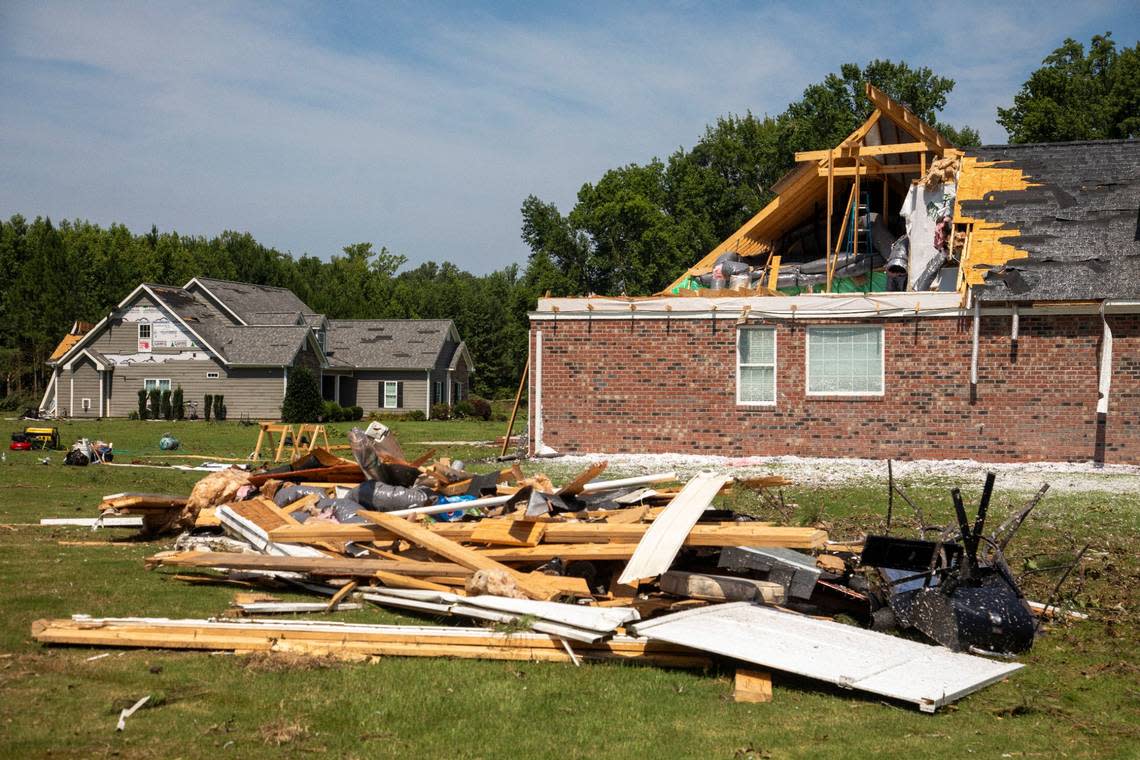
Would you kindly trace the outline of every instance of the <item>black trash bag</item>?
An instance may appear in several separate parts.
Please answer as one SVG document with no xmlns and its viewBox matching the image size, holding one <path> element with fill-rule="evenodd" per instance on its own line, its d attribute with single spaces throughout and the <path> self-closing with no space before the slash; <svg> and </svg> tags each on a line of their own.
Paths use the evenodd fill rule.
<svg viewBox="0 0 1140 760">
<path fill-rule="evenodd" d="M 346 497 L 367 509 L 372 509 L 386 512 L 395 510 L 427 506 L 434 503 L 434 495 L 429 489 L 421 487 L 406 487 L 390 485 L 377 481 L 367 481 L 350 490 Z"/>
<path fill-rule="evenodd" d="M 64 459 L 64 464 L 74 466 L 87 466 L 90 462 L 88 456 L 80 450 L 72 449 L 67 454 Z"/>
<path fill-rule="evenodd" d="M 316 494 L 324 498 L 326 493 L 326 489 L 314 486 L 288 485 L 279 489 L 274 496 L 274 501 L 278 507 L 285 507 L 303 497 L 310 494 Z"/>
</svg>

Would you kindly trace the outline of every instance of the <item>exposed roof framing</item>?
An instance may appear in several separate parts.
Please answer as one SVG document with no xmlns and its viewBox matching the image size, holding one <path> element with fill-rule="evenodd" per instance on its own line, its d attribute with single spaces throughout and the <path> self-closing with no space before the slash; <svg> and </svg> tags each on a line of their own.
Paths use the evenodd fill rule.
<svg viewBox="0 0 1140 760">
<path fill-rule="evenodd" d="M 796 160 L 801 163 L 773 187 L 778 196 L 665 289 L 666 294 L 690 276 L 710 273 L 721 254 L 734 250 L 746 256 L 772 252 L 774 243 L 783 235 L 801 223 L 804 214 L 816 206 L 827 207 L 830 185 L 835 196 L 845 196 L 834 190 L 834 181 L 868 177 L 878 177 L 905 192 L 906 180 L 918 177 L 925 165 L 917 160 L 927 154 L 942 156 L 955 149 L 949 141 L 905 107 L 867 83 L 865 92 L 876 108 L 869 118 L 834 148 L 796 153 Z"/>
</svg>

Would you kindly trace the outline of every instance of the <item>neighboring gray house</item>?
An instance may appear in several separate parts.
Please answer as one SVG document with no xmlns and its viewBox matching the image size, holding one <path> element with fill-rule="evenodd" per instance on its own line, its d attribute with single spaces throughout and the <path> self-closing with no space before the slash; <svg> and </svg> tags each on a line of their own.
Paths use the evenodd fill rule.
<svg viewBox="0 0 1140 760">
<path fill-rule="evenodd" d="M 399 413 L 421 410 L 429 416 L 432 403 L 453 403 L 468 396 L 472 359 L 451 320 L 330 320 L 312 310 L 288 289 L 196 277 L 181 288 L 142 283 L 105 318 L 93 327 L 78 322 L 49 359 L 52 373 L 40 410 L 66 417 L 122 417 L 137 409 L 137 390 L 183 388 L 185 402 L 201 409 L 206 394 L 222 394 L 230 417 L 278 418 L 290 368 L 305 366 L 319 375 L 324 398 L 366 410 Z"/>
</svg>

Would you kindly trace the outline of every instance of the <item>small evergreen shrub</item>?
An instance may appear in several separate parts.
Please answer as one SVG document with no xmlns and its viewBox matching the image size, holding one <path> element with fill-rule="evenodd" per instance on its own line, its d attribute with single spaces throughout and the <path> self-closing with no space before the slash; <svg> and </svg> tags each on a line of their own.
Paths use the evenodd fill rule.
<svg viewBox="0 0 1140 760">
<path fill-rule="evenodd" d="M 228 412 L 224 402 L 224 395 L 220 394 L 216 394 L 214 397 L 214 416 L 216 421 L 225 421 L 227 417 Z"/>
<path fill-rule="evenodd" d="M 472 402 L 468 399 L 464 399 L 455 404 L 452 408 L 452 414 L 454 418 L 462 419 L 475 417 L 475 408 Z"/>
<path fill-rule="evenodd" d="M 162 418 L 162 407 L 161 402 L 162 394 L 158 387 L 150 390 L 148 395 L 149 401 L 148 417 L 157 420 Z"/>
<path fill-rule="evenodd" d="M 185 414 L 184 405 L 184 394 L 181 386 L 177 386 L 173 393 L 171 403 L 172 403 L 174 418 L 175 419 L 180 421 L 184 419 Z"/>
<path fill-rule="evenodd" d="M 295 423 L 316 422 L 323 416 L 325 409 L 317 380 L 311 371 L 303 367 L 298 367 L 290 371 L 285 397 L 281 409 L 281 418 L 284 423 Z"/>
<path fill-rule="evenodd" d="M 437 420 L 448 420 L 452 418 L 452 409 L 447 403 L 439 403 L 431 406 L 431 418 Z"/>
<path fill-rule="evenodd" d="M 206 422 L 210 421 L 213 407 L 214 396 L 211 394 L 205 394 L 204 403 L 204 418 Z"/>
<path fill-rule="evenodd" d="M 162 418 L 169 421 L 173 419 L 172 390 L 166 389 L 161 391 L 160 401 L 162 414 Z"/>
<path fill-rule="evenodd" d="M 147 417 L 147 401 L 148 395 L 146 389 L 140 389 L 138 392 L 138 406 L 135 419 L 145 420 Z"/>
</svg>

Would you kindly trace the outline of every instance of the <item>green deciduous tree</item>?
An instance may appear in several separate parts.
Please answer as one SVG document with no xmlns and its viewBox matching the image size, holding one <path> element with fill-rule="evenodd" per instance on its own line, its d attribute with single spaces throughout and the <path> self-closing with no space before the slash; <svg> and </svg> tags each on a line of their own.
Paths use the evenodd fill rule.
<svg viewBox="0 0 1140 760">
<path fill-rule="evenodd" d="M 1017 94 L 1010 108 L 998 108 L 998 122 L 1007 130 L 1011 143 L 1045 142 L 1096 139 L 1132 138 L 1140 135 L 1140 44 L 1118 51 L 1110 33 L 1092 37 L 1087 54 L 1084 45 L 1070 38 L 1043 60 L 1043 66 L 1033 72 Z"/>
</svg>

